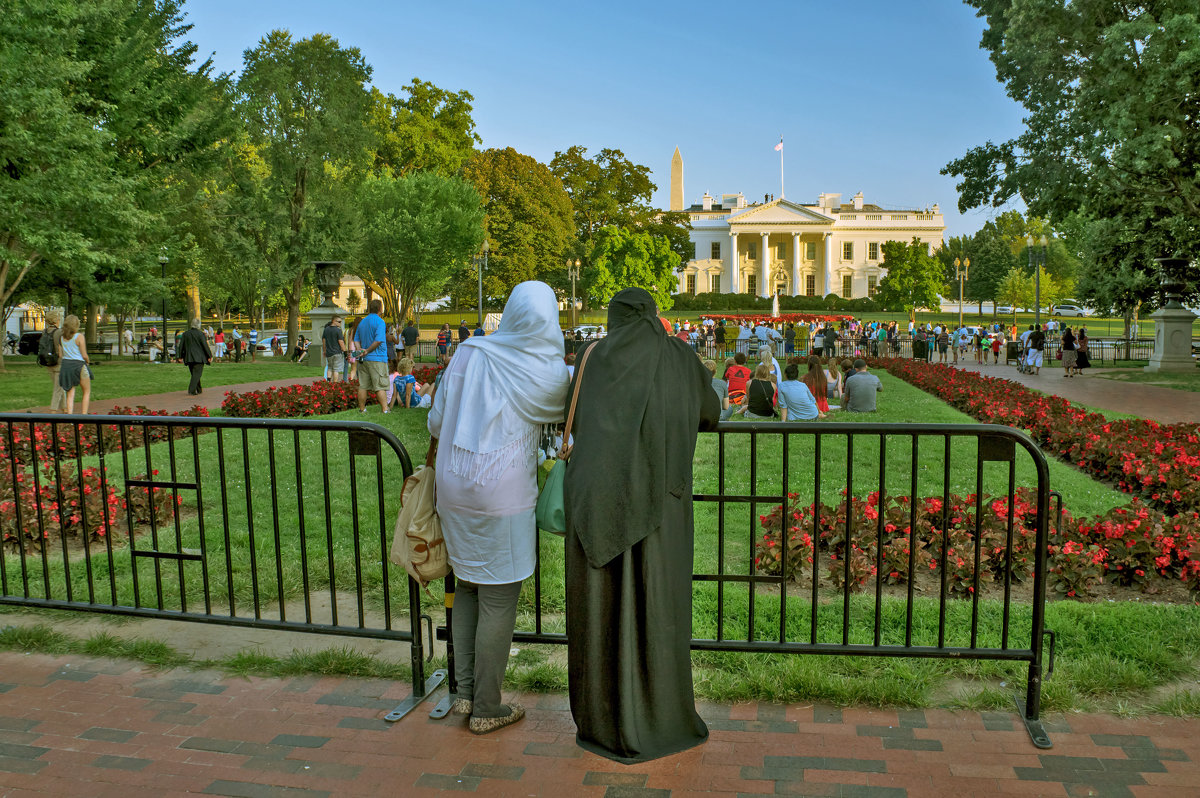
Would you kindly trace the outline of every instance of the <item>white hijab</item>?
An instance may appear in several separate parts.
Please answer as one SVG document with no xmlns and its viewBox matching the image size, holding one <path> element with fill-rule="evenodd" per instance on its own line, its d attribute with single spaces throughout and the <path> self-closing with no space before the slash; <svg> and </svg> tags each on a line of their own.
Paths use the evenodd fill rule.
<svg viewBox="0 0 1200 798">
<path fill-rule="evenodd" d="M 499 328 L 490 336 L 468 338 L 458 348 L 473 350 L 464 370 L 462 395 L 446 398 L 460 404 L 450 455 L 450 472 L 480 484 L 503 473 L 516 459 L 532 454 L 542 424 L 561 422 L 569 380 L 555 294 L 547 284 L 539 281 L 527 281 L 516 286 L 507 301 Z M 528 425 L 505 423 L 512 413 Z"/>
</svg>

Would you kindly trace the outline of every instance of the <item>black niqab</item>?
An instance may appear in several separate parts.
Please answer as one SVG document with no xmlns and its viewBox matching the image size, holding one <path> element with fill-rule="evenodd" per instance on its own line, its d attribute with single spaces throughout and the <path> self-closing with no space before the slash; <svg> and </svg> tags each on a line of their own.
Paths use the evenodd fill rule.
<svg viewBox="0 0 1200 798">
<path fill-rule="evenodd" d="M 628 288 L 616 294 L 609 304 L 608 335 L 592 345 L 578 402 L 571 467 L 567 471 L 564 492 L 570 515 L 592 567 L 600 567 L 657 529 L 665 495 L 679 498 L 690 483 L 699 405 L 711 393 L 714 407 L 707 407 L 700 424 L 708 430 L 720 415 L 708 373 L 688 344 L 665 334 L 653 298 L 642 288 Z M 685 451 L 670 451 L 670 443 L 691 438 Z"/>
</svg>

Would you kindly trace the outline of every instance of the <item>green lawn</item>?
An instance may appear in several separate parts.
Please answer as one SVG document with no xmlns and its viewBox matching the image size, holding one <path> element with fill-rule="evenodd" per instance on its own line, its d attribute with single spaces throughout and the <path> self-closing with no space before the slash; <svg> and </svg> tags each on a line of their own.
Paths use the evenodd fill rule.
<svg viewBox="0 0 1200 798">
<path fill-rule="evenodd" d="M 385 583 L 381 569 L 401 474 L 390 456 L 377 473 L 373 457 L 351 457 L 345 440 L 332 432 L 324 440 L 253 430 L 185 439 L 105 458 L 111 479 L 152 469 L 185 484 L 200 476 L 205 534 L 201 536 L 196 494 L 185 490 L 182 512 L 158 530 L 158 551 L 205 552 L 208 565 L 141 559 L 136 569 L 138 598 L 142 606 L 200 607 L 208 596 L 216 613 L 271 617 L 330 619 L 326 605 L 336 600 L 341 623 L 354 625 L 360 613 L 379 622 L 385 584 L 391 593 L 392 627 L 406 628 L 404 572 L 393 567 Z M 1200 704 L 1192 693 L 1171 691 L 1195 673 L 1194 653 L 1200 644 L 1200 618 L 1191 607 L 1055 602 L 1048 609 L 1048 626 L 1060 633 L 1057 669 L 1044 692 L 1046 709 L 1145 709 L 1193 713 Z M 696 652 L 697 694 L 712 699 L 824 700 L 840 703 L 1006 709 L 1024 681 L 1024 666 L 992 662 Z M 880 436 L 863 431 L 849 458 L 845 437 L 823 438 L 818 483 L 812 439 L 795 439 L 785 455 L 775 436 L 726 435 L 724 492 L 766 496 L 789 491 L 835 503 L 849 476 L 856 496 L 883 488 L 892 493 L 909 493 L 913 445 L 906 435 Z M 823 590 L 815 605 L 807 586 L 728 584 L 719 592 L 713 583 L 694 584 L 694 635 L 744 640 L 750 630 L 749 603 L 755 601 L 755 639 L 807 640 L 815 616 L 818 641 L 839 641 L 843 616 L 849 618 L 849 639 L 867 643 L 873 635 L 876 606 L 873 588 L 844 606 L 839 594 Z M 24 575 L 34 596 L 95 595 L 98 602 L 134 603 L 134 570 L 126 545 L 116 539 L 110 568 L 106 543 L 93 543 L 90 558 L 73 557 L 69 576 L 53 554 L 3 557 L 10 593 L 19 590 Z M 749 575 L 758 515 L 770 511 L 773 501 L 727 505 L 721 520 L 714 502 L 696 503 L 696 571 Z M 545 631 L 562 631 L 564 602 L 562 540 L 543 534 L 540 580 L 525 583 L 517 628 L 533 631 L 540 606 Z M 885 385 L 877 415 L 830 415 L 830 421 L 971 423 L 969 418 L 904 382 L 880 373 Z M 1052 459 L 1049 480 L 1076 515 L 1094 514 L 1127 502 L 1127 497 Z M 561 646 L 524 646 L 510 668 L 511 685 L 525 689 L 565 689 Z M 1001 602 L 989 597 L 978 602 L 947 600 L 951 645 L 966 645 L 964 627 L 972 612 L 979 612 L 980 645 L 999 645 Z M 366 418 L 393 431 L 417 460 L 428 442 L 424 411 L 399 411 L 382 417 L 375 409 Z M 944 487 L 946 440 L 922 441 L 916 450 L 918 494 L 940 496 Z M 976 443 L 956 437 L 949 442 L 950 491 L 965 494 L 976 490 Z M 719 436 L 701 435 L 696 458 L 695 491 L 707 495 L 721 490 Z M 913 604 L 913 643 L 934 643 L 940 605 L 936 591 L 923 584 Z M 906 625 L 903 595 L 883 595 L 878 603 L 886 641 L 896 641 Z M 1028 591 L 1018 586 L 1009 635 L 1016 647 L 1029 627 Z M 299 667 L 247 654 L 221 666 L 255 673 Z M 983 465 L 983 489 L 989 495 L 1008 491 L 1008 465 L 990 462 Z M 1031 459 L 1019 450 L 1012 477 L 1017 485 L 1032 484 Z M 441 598 L 437 588 L 423 610 L 441 618 Z M 386 663 L 373 671 L 351 657 L 358 672 L 402 673 Z M 145 656 L 171 662 L 171 652 L 156 648 Z M 752 446 L 759 457 L 752 482 L 748 457 Z M 380 512 L 377 478 L 383 481 L 386 511 Z M 350 410 L 332 418 L 363 419 Z M 351 507 L 359 508 L 359 528 L 354 528 Z M 366 598 L 360 608 L 353 596 L 360 588 Z M 100 652 L 112 641 L 88 643 Z M 715 626 L 719 606 L 724 626 Z"/>
<path fill-rule="evenodd" d="M 136 397 L 160 393 L 186 390 L 189 380 L 189 371 L 185 365 L 173 363 L 151 364 L 147 362 L 116 358 L 110 361 L 101 357 L 93 359 L 92 398 L 97 400 L 129 397 L 131 405 L 137 405 Z M 0 412 L 49 406 L 51 386 L 47 370 L 37 365 L 33 356 L 5 357 L 6 370 L 0 373 Z M 218 363 L 204 368 L 203 383 L 206 389 L 233 384 L 316 376 L 321 372 L 314 366 L 297 365 L 283 359 L 261 358 L 255 363 Z"/>
<path fill-rule="evenodd" d="M 1200 368 L 1194 369 L 1190 372 L 1180 373 L 1163 372 L 1159 373 L 1148 373 L 1142 368 L 1132 368 L 1106 369 L 1093 373 L 1097 377 L 1127 383 L 1153 385 L 1180 390 L 1195 392 L 1200 391 Z"/>
</svg>

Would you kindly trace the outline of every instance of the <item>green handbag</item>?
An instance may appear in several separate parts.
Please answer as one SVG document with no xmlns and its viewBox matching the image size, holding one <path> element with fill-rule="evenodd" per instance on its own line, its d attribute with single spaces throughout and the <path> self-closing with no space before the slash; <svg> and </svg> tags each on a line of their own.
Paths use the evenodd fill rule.
<svg viewBox="0 0 1200 798">
<path fill-rule="evenodd" d="M 558 456 L 546 477 L 538 497 L 535 510 L 536 525 L 539 529 L 560 536 L 566 536 L 566 526 L 564 490 L 565 474 L 572 447 L 568 444 L 573 426 L 574 417 L 584 366 L 593 347 L 589 346 L 585 351 L 578 365 L 575 382 L 566 422 L 562 435 L 562 443 L 558 452 Z"/>
</svg>

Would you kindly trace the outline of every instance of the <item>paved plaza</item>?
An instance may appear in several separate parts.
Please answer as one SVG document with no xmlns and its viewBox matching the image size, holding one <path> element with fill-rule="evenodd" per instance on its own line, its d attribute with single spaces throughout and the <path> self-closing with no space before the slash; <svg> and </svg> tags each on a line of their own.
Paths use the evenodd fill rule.
<svg viewBox="0 0 1200 798">
<path fill-rule="evenodd" d="M 468 793 L 490 796 L 595 796 L 599 798 L 724 798 L 768 794 L 857 798 L 991 798 L 998 796 L 1188 797 L 1200 794 L 1200 721 L 1155 717 L 1127 719 L 1101 715 L 1048 715 L 1045 723 L 1055 748 L 1036 750 L 1015 713 L 841 709 L 821 705 L 705 704 L 700 709 L 711 730 L 709 741 L 696 749 L 642 765 L 624 766 L 578 749 L 565 695 L 514 695 L 530 709 L 526 720 L 491 736 L 473 736 L 460 715 L 432 721 L 424 705 L 395 725 L 380 718 L 410 692 L 406 683 L 312 676 L 281 679 L 226 677 L 210 671 L 158 670 L 125 661 L 0 652 L 0 796 L 77 796 L 149 798 L 198 794 L 272 798 L 320 798 L 324 796 L 427 796 Z"/>
</svg>

